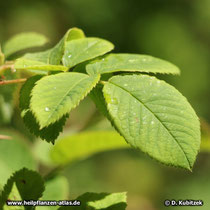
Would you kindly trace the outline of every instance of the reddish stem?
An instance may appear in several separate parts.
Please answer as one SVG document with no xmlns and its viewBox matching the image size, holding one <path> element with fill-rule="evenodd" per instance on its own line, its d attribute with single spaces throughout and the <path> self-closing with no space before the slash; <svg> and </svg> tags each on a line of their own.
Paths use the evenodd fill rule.
<svg viewBox="0 0 210 210">
<path fill-rule="evenodd" d="M 22 83 L 24 82 L 28 79 L 26 78 L 22 78 L 22 79 L 8 80 L 6 80 L 0 81 L 0 85 L 5 85 L 9 84 Z"/>
</svg>

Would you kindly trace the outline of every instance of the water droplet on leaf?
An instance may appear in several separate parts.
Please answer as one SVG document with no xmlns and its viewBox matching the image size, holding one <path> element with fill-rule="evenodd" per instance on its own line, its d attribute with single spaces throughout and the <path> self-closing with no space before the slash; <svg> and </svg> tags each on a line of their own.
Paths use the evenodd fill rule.
<svg viewBox="0 0 210 210">
<path fill-rule="evenodd" d="M 118 104 L 118 102 L 116 98 L 112 98 L 111 100 L 111 104 Z"/>
<path fill-rule="evenodd" d="M 45 111 L 47 112 L 51 110 L 47 107 L 45 107 Z"/>
</svg>

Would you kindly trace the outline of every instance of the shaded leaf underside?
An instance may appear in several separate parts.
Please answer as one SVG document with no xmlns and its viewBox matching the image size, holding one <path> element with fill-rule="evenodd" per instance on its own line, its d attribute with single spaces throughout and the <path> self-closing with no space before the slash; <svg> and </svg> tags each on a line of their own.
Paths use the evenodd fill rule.
<svg viewBox="0 0 210 210">
<path fill-rule="evenodd" d="M 24 33 L 21 33 L 16 35 L 9 40 L 8 40 L 4 46 L 3 51 L 6 57 L 7 57 L 21 50 L 28 49 L 26 48 L 38 47 L 43 45 L 47 42 L 47 38 L 44 35 L 32 32 L 28 32 Z"/>
<path fill-rule="evenodd" d="M 54 143 L 55 140 L 58 136 L 60 132 L 62 132 L 65 122 L 68 117 L 68 114 L 63 116 L 61 119 L 45 128 L 41 129 L 40 130 L 39 125 L 31 110 L 30 111 L 30 106 L 31 92 L 36 82 L 42 78 L 42 76 L 38 75 L 35 76 L 30 78 L 29 78 L 26 82 L 22 87 L 20 93 L 20 101 L 19 105 L 21 110 L 21 115 L 26 126 L 30 131 L 32 133 L 36 136 L 46 140 L 46 141 Z"/>
</svg>

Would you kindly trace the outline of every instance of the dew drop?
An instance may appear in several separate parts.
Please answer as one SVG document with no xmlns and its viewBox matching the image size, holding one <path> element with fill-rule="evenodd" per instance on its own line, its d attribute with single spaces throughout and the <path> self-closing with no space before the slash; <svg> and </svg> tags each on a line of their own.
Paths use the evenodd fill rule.
<svg viewBox="0 0 210 210">
<path fill-rule="evenodd" d="M 16 69 L 13 69 L 14 74 L 16 71 Z"/>
<path fill-rule="evenodd" d="M 104 59 L 103 57 L 102 61 L 106 60 Z"/>
<path fill-rule="evenodd" d="M 129 86 L 127 85 L 129 84 L 124 84 L 125 87 Z"/>
<path fill-rule="evenodd" d="M 47 107 L 45 107 L 45 111 L 47 112 L 51 110 Z"/>
<path fill-rule="evenodd" d="M 113 98 L 111 100 L 111 104 L 118 104 L 118 103 L 117 99 Z"/>
<path fill-rule="evenodd" d="M 154 124 L 156 123 L 153 121 L 151 121 L 152 126 Z"/>
<path fill-rule="evenodd" d="M 70 54 L 69 53 L 68 58 L 71 58 L 73 56 Z"/>
</svg>

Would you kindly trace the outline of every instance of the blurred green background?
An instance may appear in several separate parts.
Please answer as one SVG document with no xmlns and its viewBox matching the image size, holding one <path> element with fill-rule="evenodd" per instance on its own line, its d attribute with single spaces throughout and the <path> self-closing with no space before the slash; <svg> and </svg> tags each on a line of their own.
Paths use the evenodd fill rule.
<svg viewBox="0 0 210 210">
<path fill-rule="evenodd" d="M 51 41 L 52 47 L 70 27 L 76 27 L 82 28 L 88 36 L 94 36 L 107 39 L 115 44 L 115 52 L 149 54 L 170 61 L 181 68 L 181 76 L 160 76 L 173 85 L 187 97 L 201 119 L 202 129 L 202 148 L 192 173 L 179 169 L 164 166 L 149 158 L 140 152 L 130 149 L 113 150 L 96 154 L 83 160 L 70 163 L 59 173 L 68 180 L 70 197 L 73 198 L 85 192 L 113 192 L 128 191 L 128 210 L 157 210 L 165 208 L 163 203 L 165 199 L 204 199 L 204 207 L 194 207 L 194 209 L 210 209 L 210 113 L 210 4 L 210 0 L 99 0 L 52 0 L 38 0 L 34 1 L 26 0 L 14 0 L 10 1 L 0 1 L 0 44 L 16 33 L 28 31 L 35 31 L 45 34 Z M 41 153 L 40 146 L 34 147 L 34 141 L 38 146 L 40 142 L 30 135 L 19 116 L 18 101 L 18 89 L 12 86 L 0 87 L 0 132 L 5 134 L 14 135 L 18 140 L 27 144 L 32 151 L 38 164 L 29 162 L 24 163 L 32 168 L 37 168 L 44 175 L 50 168 L 47 156 L 43 159 L 42 154 L 48 155 L 49 144 Z M 109 123 L 97 112 L 93 103 L 88 98 L 72 113 L 64 131 L 65 135 L 89 129 L 95 129 L 100 130 L 111 129 Z M 166 207 L 170 209 L 191 209 L 191 207 Z"/>
</svg>

